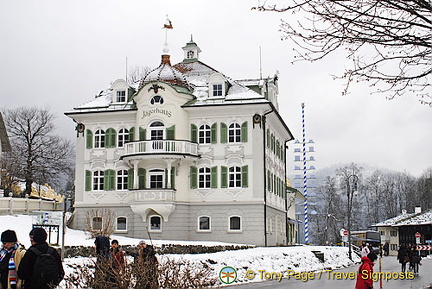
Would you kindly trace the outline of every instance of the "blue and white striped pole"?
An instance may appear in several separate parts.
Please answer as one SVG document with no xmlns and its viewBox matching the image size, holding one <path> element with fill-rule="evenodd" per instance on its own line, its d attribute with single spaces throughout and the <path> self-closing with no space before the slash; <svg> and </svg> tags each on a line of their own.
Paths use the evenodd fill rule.
<svg viewBox="0 0 432 289">
<path fill-rule="evenodd" d="M 306 149 L 306 143 L 305 130 L 305 126 L 304 109 L 305 105 L 306 104 L 302 103 L 302 121 L 303 143 L 303 193 L 305 198 L 304 203 L 304 227 L 305 233 L 304 231 L 305 239 L 305 244 L 309 244 L 308 225 L 308 211 L 307 190 L 307 170 Z"/>
</svg>

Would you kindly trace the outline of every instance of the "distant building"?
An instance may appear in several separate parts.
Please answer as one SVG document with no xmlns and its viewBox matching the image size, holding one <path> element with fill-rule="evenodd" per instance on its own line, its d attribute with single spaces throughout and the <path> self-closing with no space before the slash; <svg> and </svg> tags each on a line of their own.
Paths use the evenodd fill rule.
<svg viewBox="0 0 432 289">
<path fill-rule="evenodd" d="M 421 236 L 419 240 L 421 244 L 428 245 L 432 245 L 432 209 L 426 212 L 422 212 L 420 207 L 417 206 L 414 213 L 408 213 L 404 211 L 399 215 L 395 217 L 373 225 L 371 226 L 377 228 L 381 235 L 381 240 L 382 244 L 389 243 L 389 254 L 395 256 L 397 255 L 397 251 L 400 245 L 416 244 L 416 239 L 415 234 L 419 232 Z"/>
<path fill-rule="evenodd" d="M 88 103 L 78 106 L 65 114 L 77 122 L 75 199 L 74 228 L 85 229 L 87 212 L 108 207 L 115 215 L 115 233 L 133 237 L 146 238 L 150 234 L 152 239 L 183 240 L 208 240 L 254 244 L 262 246 L 284 245 L 290 243 L 288 220 L 288 211 L 292 206 L 286 190 L 286 143 L 294 138 L 278 111 L 278 76 L 261 79 L 235 81 L 199 60 L 201 50 L 192 39 L 184 47 L 184 60 L 176 65 L 171 65 L 170 55 L 164 52 L 160 66 L 148 73 L 137 87 L 132 87 L 124 80 L 115 80 L 110 87 Z M 98 228 L 106 221 L 99 217 L 95 217 L 90 221 L 92 228 Z"/>
</svg>

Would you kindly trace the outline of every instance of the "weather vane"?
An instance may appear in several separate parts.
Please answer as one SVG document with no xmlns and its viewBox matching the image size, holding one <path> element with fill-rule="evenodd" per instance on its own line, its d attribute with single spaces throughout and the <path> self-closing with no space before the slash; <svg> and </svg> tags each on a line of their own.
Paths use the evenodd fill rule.
<svg viewBox="0 0 432 289">
<path fill-rule="evenodd" d="M 166 53 L 170 52 L 169 51 L 167 39 L 167 33 L 169 29 L 173 29 L 172 23 L 170 19 L 169 20 L 168 15 L 166 15 L 166 21 L 162 29 L 165 29 L 165 40 L 163 52 Z"/>
</svg>

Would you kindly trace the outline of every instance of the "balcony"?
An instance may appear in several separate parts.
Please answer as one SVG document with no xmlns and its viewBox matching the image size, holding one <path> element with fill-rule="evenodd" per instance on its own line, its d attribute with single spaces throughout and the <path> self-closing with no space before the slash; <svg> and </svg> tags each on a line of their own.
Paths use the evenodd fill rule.
<svg viewBox="0 0 432 289">
<path fill-rule="evenodd" d="M 135 198 L 135 201 L 139 202 L 143 202 L 150 201 L 148 202 L 159 201 L 175 201 L 175 190 L 173 189 L 146 189 L 142 190 L 133 190 Z"/>
<path fill-rule="evenodd" d="M 173 140 L 147 140 L 145 141 L 139 141 L 127 143 L 123 146 L 125 150 L 122 158 L 141 156 L 139 157 L 144 157 L 148 156 L 150 157 L 156 154 L 159 155 L 181 156 L 184 157 L 198 157 L 198 144 L 189 141 Z"/>
</svg>

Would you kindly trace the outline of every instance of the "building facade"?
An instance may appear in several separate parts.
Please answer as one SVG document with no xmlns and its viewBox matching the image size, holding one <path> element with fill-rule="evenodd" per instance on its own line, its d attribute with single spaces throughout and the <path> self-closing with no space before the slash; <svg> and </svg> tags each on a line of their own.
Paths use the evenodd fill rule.
<svg viewBox="0 0 432 289">
<path fill-rule="evenodd" d="M 175 240 L 205 240 L 255 244 L 261 246 L 268 246 L 288 244 L 287 220 L 289 207 L 286 188 L 286 144 L 293 136 L 278 112 L 278 75 L 265 79 L 235 81 L 199 60 L 200 49 L 192 39 L 183 47 L 185 60 L 172 66 L 169 53 L 163 53 L 160 66 L 148 73 L 136 87 L 131 86 L 124 80 L 117 80 L 94 100 L 65 113 L 77 123 L 75 199 L 73 228 L 85 229 L 85 223 L 96 229 L 108 221 L 99 216 L 89 219 L 93 210 L 109 209 L 114 215 L 115 233 L 140 238 Z"/>
</svg>

